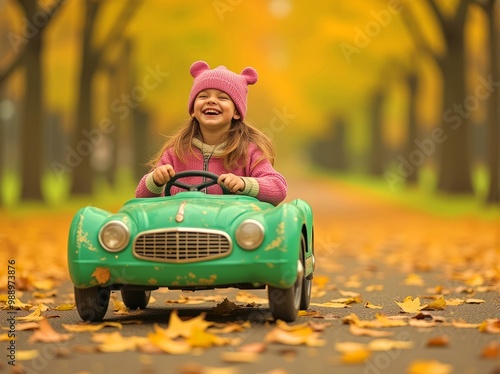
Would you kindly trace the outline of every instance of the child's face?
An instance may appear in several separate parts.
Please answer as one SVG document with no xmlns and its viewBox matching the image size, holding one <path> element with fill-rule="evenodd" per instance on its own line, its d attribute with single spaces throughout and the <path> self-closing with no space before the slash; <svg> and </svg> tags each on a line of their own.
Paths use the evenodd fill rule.
<svg viewBox="0 0 500 374">
<path fill-rule="evenodd" d="M 197 119 L 200 125 L 214 128 L 217 127 L 225 127 L 230 126 L 232 119 L 239 119 L 240 115 L 238 114 L 235 106 L 229 95 L 222 91 L 215 89 L 207 89 L 200 92 L 195 98 L 192 117 Z"/>
</svg>

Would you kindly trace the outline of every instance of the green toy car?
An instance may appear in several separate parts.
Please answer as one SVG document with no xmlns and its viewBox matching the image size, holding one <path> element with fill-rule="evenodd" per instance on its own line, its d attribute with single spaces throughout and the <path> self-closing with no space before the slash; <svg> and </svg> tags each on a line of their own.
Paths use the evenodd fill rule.
<svg viewBox="0 0 500 374">
<path fill-rule="evenodd" d="M 277 206 L 246 196 L 229 194 L 226 190 L 224 195 L 210 195 L 199 191 L 217 183 L 217 175 L 203 171 L 189 171 L 176 174 L 165 187 L 165 197 L 131 199 L 116 214 L 91 206 L 80 209 L 74 217 L 69 231 L 68 250 L 69 273 L 74 286 L 76 306 L 80 317 L 86 321 L 101 321 L 107 311 L 111 290 L 120 290 L 124 304 L 131 309 L 146 308 L 152 291 L 164 286 L 170 289 L 192 291 L 232 287 L 242 289 L 268 289 L 268 297 L 271 314 L 274 318 L 290 322 L 295 320 L 299 310 L 306 310 L 309 306 L 313 274 L 315 266 L 312 210 L 306 202 L 299 199 Z M 194 185 L 183 183 L 179 179 L 192 176 L 202 177 L 204 182 Z M 172 185 L 186 190 L 169 197 Z"/>
</svg>

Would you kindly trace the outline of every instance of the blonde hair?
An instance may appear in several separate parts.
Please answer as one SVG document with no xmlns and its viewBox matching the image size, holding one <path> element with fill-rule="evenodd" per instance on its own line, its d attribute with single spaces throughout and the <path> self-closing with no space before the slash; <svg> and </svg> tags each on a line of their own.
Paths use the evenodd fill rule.
<svg viewBox="0 0 500 374">
<path fill-rule="evenodd" d="M 269 137 L 261 131 L 239 119 L 233 119 L 229 130 L 221 142 L 225 142 L 226 146 L 221 155 L 224 159 L 224 167 L 228 170 L 232 170 L 238 167 L 243 167 L 247 160 L 249 144 L 253 143 L 262 151 L 262 155 L 252 166 L 267 158 L 273 165 L 275 157 L 275 148 Z M 192 141 L 195 137 L 203 141 L 199 123 L 195 118 L 191 118 L 188 122 L 168 138 L 160 150 L 152 157 L 147 166 L 155 168 L 166 150 L 172 148 L 179 159 L 183 162 L 188 154 L 195 154 Z"/>
</svg>

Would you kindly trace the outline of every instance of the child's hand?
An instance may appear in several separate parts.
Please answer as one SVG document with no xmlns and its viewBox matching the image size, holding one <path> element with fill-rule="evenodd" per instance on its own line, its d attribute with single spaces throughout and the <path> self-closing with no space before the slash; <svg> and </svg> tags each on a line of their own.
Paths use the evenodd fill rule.
<svg viewBox="0 0 500 374">
<path fill-rule="evenodd" d="M 218 179 L 218 184 L 221 184 L 225 186 L 230 192 L 235 193 L 244 189 L 245 187 L 245 183 L 242 178 L 239 177 L 231 173 L 227 173 L 229 174 L 221 174 Z"/>
<path fill-rule="evenodd" d="M 153 179 L 156 185 L 161 186 L 165 185 L 175 174 L 175 172 L 173 168 L 170 164 L 165 164 L 167 165 L 162 165 L 154 169 L 153 174 Z"/>
</svg>

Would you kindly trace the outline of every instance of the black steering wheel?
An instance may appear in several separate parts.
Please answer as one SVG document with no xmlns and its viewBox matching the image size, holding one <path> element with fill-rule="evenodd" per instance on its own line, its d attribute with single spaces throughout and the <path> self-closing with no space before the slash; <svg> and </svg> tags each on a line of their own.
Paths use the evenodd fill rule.
<svg viewBox="0 0 500 374">
<path fill-rule="evenodd" d="M 206 171 L 194 170 L 187 171 L 176 173 L 174 177 L 170 178 L 170 179 L 165 186 L 165 196 L 171 196 L 171 189 L 173 185 L 179 188 L 184 189 L 188 191 L 199 191 L 210 186 L 218 184 L 217 181 L 219 176 L 213 173 Z M 190 184 L 184 183 L 177 180 L 187 177 L 203 177 L 209 179 L 197 184 Z M 220 185 L 223 191 L 223 194 L 232 194 L 224 185 Z"/>
</svg>

